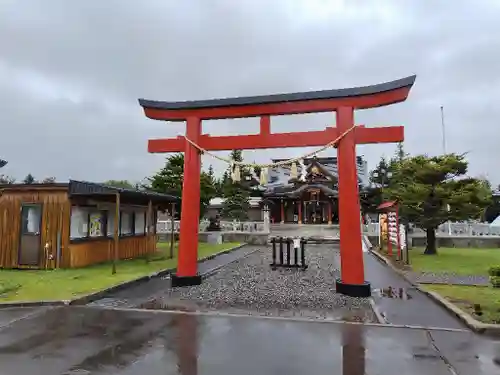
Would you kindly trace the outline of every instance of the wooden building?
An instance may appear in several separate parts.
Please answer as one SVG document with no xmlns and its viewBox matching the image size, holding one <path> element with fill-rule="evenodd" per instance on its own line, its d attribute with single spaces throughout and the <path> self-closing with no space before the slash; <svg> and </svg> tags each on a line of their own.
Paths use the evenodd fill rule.
<svg viewBox="0 0 500 375">
<path fill-rule="evenodd" d="M 179 198 L 164 194 L 112 187 L 100 184 L 78 181 L 70 181 L 69 183 L 0 185 L 0 268 L 33 268 L 44 269 L 81 267 L 111 260 L 139 257 L 156 251 L 156 220 L 158 211 L 170 208 Z"/>
<path fill-rule="evenodd" d="M 305 159 L 305 171 L 299 170 L 300 177 L 296 178 L 291 178 L 284 184 L 269 186 L 264 193 L 264 197 L 269 203 L 271 220 L 276 223 L 286 223 L 329 224 L 338 222 L 338 205 L 337 176 L 316 158 Z"/>
</svg>

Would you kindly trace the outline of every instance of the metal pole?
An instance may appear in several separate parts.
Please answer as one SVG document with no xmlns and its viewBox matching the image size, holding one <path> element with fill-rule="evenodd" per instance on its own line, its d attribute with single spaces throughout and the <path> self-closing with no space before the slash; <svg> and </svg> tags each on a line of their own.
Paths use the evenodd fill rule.
<svg viewBox="0 0 500 375">
<path fill-rule="evenodd" d="M 171 204 L 171 226 L 170 241 L 170 245 L 169 258 L 172 259 L 173 259 L 174 255 L 174 251 L 175 233 L 174 229 L 175 223 L 175 202 Z"/>
<path fill-rule="evenodd" d="M 442 144 L 443 154 L 445 154 L 447 153 L 446 148 L 446 133 L 445 129 L 444 112 L 444 108 L 442 105 L 440 108 L 441 112 L 441 116 L 442 132 Z"/>
<path fill-rule="evenodd" d="M 444 107 L 442 106 L 440 107 L 441 113 L 442 133 L 442 145 L 443 153 L 445 156 L 447 152 L 446 147 L 446 133 L 445 129 L 444 112 Z M 448 235 L 451 236 L 452 234 L 451 227 L 451 223 L 448 219 L 447 223 L 448 231 Z M 449 213 L 449 205 L 447 205 L 447 210 Z"/>
</svg>

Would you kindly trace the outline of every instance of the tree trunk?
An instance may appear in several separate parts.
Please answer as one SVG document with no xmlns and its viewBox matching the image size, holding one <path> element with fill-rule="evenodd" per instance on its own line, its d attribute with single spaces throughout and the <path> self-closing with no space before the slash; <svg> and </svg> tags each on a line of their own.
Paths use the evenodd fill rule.
<svg viewBox="0 0 500 375">
<path fill-rule="evenodd" d="M 426 247 L 424 253 L 426 255 L 437 255 L 436 238 L 435 228 L 427 228 L 426 231 L 426 243 L 427 241 Z"/>
</svg>

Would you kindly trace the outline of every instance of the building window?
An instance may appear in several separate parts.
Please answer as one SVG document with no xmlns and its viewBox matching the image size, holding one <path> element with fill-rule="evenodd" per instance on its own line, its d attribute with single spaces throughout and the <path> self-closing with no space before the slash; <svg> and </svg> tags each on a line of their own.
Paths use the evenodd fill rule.
<svg viewBox="0 0 500 375">
<path fill-rule="evenodd" d="M 134 234 L 134 223 L 133 212 L 123 211 L 122 210 L 120 217 L 120 235 L 130 235 Z"/>
<path fill-rule="evenodd" d="M 88 211 L 81 207 L 73 206 L 71 210 L 70 229 L 70 238 L 73 239 L 80 238 L 84 238 L 88 236 Z"/>
<path fill-rule="evenodd" d="M 71 210 L 70 229 L 70 238 L 75 239 L 92 237 L 92 238 L 105 236 L 106 231 L 107 217 L 106 212 L 98 210 L 95 208 L 73 206 Z"/>
<path fill-rule="evenodd" d="M 146 212 L 142 210 L 137 210 L 139 211 L 135 211 L 135 224 L 134 233 L 137 235 L 142 235 L 145 233 L 146 217 Z"/>
<path fill-rule="evenodd" d="M 110 237 L 114 237 L 115 223 L 115 215 L 114 211 L 108 211 L 107 224 L 107 236 Z"/>
<path fill-rule="evenodd" d="M 100 237 L 105 236 L 106 216 L 103 211 L 90 211 L 89 214 L 89 237 Z"/>
</svg>

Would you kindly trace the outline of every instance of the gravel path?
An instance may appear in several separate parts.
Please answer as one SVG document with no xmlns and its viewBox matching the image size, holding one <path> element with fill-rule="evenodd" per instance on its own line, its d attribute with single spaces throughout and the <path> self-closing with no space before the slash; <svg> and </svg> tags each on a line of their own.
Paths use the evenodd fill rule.
<svg viewBox="0 0 500 375">
<path fill-rule="evenodd" d="M 488 276 L 480 275 L 458 275 L 453 273 L 449 273 L 417 272 L 406 272 L 407 276 L 411 278 L 414 282 L 426 284 L 438 284 L 461 285 L 488 285 L 490 284 Z"/>
<path fill-rule="evenodd" d="M 335 293 L 335 278 L 339 276 L 339 258 L 338 249 L 331 245 L 307 246 L 306 261 L 309 267 L 306 271 L 279 269 L 274 271 L 270 269 L 271 253 L 269 249 L 260 250 L 223 267 L 220 271 L 204 280 L 203 285 L 183 288 L 173 288 L 165 290 L 162 295 L 142 306 L 143 308 L 209 311 L 217 310 L 229 313 L 252 314 L 289 317 L 301 317 L 319 319 L 375 322 L 376 320 L 368 299 L 351 298 Z"/>
</svg>

